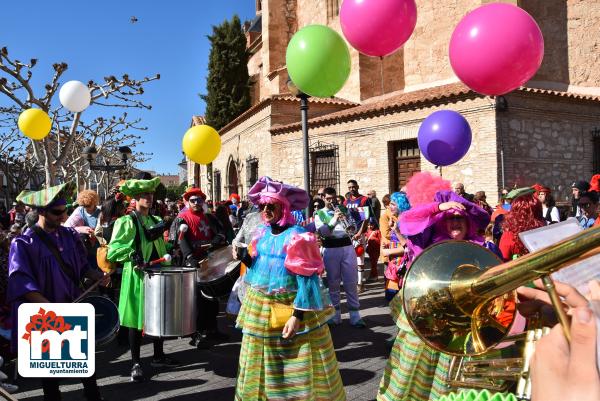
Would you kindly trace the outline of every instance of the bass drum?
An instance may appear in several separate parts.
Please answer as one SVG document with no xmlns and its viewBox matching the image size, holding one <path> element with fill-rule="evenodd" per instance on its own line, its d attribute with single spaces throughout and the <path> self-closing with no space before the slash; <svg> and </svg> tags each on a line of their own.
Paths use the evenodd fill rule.
<svg viewBox="0 0 600 401">
<path fill-rule="evenodd" d="M 229 296 L 236 281 L 240 276 L 240 272 L 241 262 L 233 258 L 232 251 L 232 246 L 227 246 L 211 252 L 206 260 L 201 263 L 197 271 L 197 282 L 201 295 L 208 299 L 221 298 L 225 298 Z"/>
<path fill-rule="evenodd" d="M 95 329 L 96 347 L 101 347 L 107 345 L 115 339 L 120 328 L 118 308 L 109 298 L 97 295 L 90 295 L 80 300 L 79 303 L 89 303 L 95 308 Z"/>
</svg>

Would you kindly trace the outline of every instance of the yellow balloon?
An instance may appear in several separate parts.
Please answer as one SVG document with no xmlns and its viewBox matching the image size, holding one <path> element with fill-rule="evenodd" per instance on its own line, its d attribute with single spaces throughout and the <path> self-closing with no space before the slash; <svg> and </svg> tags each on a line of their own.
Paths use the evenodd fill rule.
<svg viewBox="0 0 600 401">
<path fill-rule="evenodd" d="M 51 118 L 41 109 L 32 108 L 26 110 L 21 113 L 18 119 L 18 126 L 25 136 L 34 140 L 41 140 L 47 136 L 51 129 Z"/>
<path fill-rule="evenodd" d="M 182 149 L 189 159 L 199 164 L 209 164 L 219 155 L 221 148 L 221 139 L 217 131 L 213 128 L 207 125 L 197 125 L 199 126 L 194 126 L 187 130 L 182 141 Z"/>
</svg>

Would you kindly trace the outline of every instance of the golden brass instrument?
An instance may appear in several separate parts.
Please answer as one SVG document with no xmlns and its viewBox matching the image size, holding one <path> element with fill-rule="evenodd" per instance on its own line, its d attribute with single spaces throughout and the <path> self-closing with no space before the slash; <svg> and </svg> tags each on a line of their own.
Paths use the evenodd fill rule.
<svg viewBox="0 0 600 401">
<path fill-rule="evenodd" d="M 343 211 L 341 207 L 338 204 L 334 205 L 334 212 L 338 212 L 342 215 L 341 216 L 338 220 L 339 224 L 340 223 L 344 230 L 346 232 L 350 239 L 352 239 L 353 235 L 356 234 L 356 227 L 348 221 L 348 219 L 346 215 L 347 214 L 347 210 L 344 206 L 344 210 Z"/>
<path fill-rule="evenodd" d="M 410 325 L 423 341 L 432 348 L 444 353 L 476 360 L 470 357 L 484 354 L 506 339 L 517 309 L 497 308 L 499 302 L 508 305 L 517 301 L 515 289 L 535 279 L 542 278 L 550 294 L 561 323 L 567 322 L 560 300 L 553 288 L 549 275 L 576 262 L 600 253 L 600 227 L 585 230 L 550 247 L 503 264 L 497 256 L 485 248 L 466 241 L 447 241 L 432 245 L 414 260 L 405 278 L 403 290 L 403 306 Z M 491 363 L 506 372 L 510 363 Z M 503 376 L 523 376 L 523 362 L 518 367 L 522 373 L 515 375 L 514 371 Z M 528 343 L 533 343 L 540 333 L 535 331 Z M 473 377 L 481 373 L 481 369 L 470 372 Z M 454 363 L 463 364 L 462 359 Z M 563 323 L 563 328 L 569 327 Z"/>
</svg>

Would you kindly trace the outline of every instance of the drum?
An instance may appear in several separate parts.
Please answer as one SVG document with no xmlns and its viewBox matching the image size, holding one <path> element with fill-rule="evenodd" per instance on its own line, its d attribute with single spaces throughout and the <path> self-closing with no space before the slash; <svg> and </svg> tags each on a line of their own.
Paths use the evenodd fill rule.
<svg viewBox="0 0 600 401">
<path fill-rule="evenodd" d="M 232 253 L 232 246 L 226 246 L 210 253 L 207 259 L 199 267 L 197 273 L 197 281 L 199 289 L 202 295 L 209 299 L 216 298 L 226 298 L 230 293 L 234 284 L 240 275 L 240 268 L 241 262 L 234 259 Z"/>
<path fill-rule="evenodd" d="M 180 337 L 190 335 L 196 332 L 196 318 L 197 314 L 196 299 L 196 269 L 191 267 L 163 267 L 159 266 L 145 269 L 144 285 L 145 289 L 145 298 L 144 331 L 146 335 L 157 337 Z"/>
<path fill-rule="evenodd" d="M 82 299 L 79 303 L 89 303 L 95 308 L 95 329 L 96 347 L 101 347 L 110 343 L 116 337 L 120 327 L 119 320 L 119 315 L 117 306 L 107 297 L 96 295 L 90 295 Z"/>
</svg>

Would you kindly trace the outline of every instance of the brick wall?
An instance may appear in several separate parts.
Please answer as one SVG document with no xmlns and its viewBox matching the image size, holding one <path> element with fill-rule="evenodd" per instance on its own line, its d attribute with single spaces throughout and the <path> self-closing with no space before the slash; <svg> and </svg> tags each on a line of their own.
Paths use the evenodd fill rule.
<svg viewBox="0 0 600 401">
<path fill-rule="evenodd" d="M 323 127 L 317 127 L 310 130 L 309 135 L 311 143 L 318 141 L 339 146 L 340 181 L 342 189 L 349 178 L 357 179 L 364 192 L 374 188 L 381 195 L 389 192 L 390 178 L 390 167 L 388 157 L 388 142 L 399 140 L 416 138 L 420 122 L 431 113 L 441 108 L 448 108 L 461 112 L 470 123 L 473 131 L 473 143 L 466 157 L 456 165 L 442 169 L 444 178 L 463 181 L 468 191 L 485 190 L 490 196 L 490 201 L 494 201 L 498 186 L 497 177 L 495 127 L 495 113 L 488 98 L 481 98 L 386 115 Z M 287 162 L 273 165 L 273 176 L 296 185 L 302 185 L 303 175 L 301 131 L 274 135 L 272 139 L 272 158 Z M 422 157 L 421 162 L 422 170 L 435 171 L 434 167 Z"/>
<path fill-rule="evenodd" d="M 508 187 L 533 185 L 536 181 L 551 188 L 557 200 L 566 201 L 570 195 L 569 183 L 580 179 L 589 180 L 593 174 L 592 167 L 593 154 L 591 130 L 600 126 L 600 104 L 595 103 L 537 95 L 513 94 L 507 97 L 508 112 L 498 112 L 498 123 L 499 137 L 504 148 L 506 184 Z"/>
<path fill-rule="evenodd" d="M 544 60 L 540 69 L 529 85 L 539 87 L 599 95 L 600 91 L 600 71 L 596 67 L 600 59 L 600 51 L 598 51 L 600 32 L 600 2 L 584 0 L 519 0 L 519 5 L 531 14 L 539 24 L 544 36 L 545 44 L 545 53 Z"/>
</svg>

